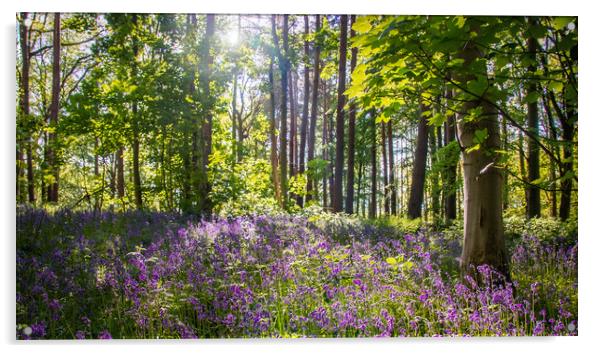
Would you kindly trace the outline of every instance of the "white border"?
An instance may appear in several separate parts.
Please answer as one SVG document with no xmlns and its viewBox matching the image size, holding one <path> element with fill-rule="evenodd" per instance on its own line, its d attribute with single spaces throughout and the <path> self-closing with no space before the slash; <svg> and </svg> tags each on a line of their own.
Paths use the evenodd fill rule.
<svg viewBox="0 0 602 353">
<path fill-rule="evenodd" d="M 596 66 L 602 63 L 600 49 L 600 12 L 594 7 L 595 0 L 546 0 L 506 0 L 502 1 L 472 0 L 455 1 L 451 0 L 363 0 L 273 0 L 269 1 L 249 0 L 190 1 L 168 0 L 104 0 L 100 1 L 54 0 L 30 0 L 23 2 L 9 0 L 2 3 L 2 70 L 4 74 L 1 84 L 4 114 L 1 118 L 2 149 L 0 165 L 4 166 L 1 222 L 3 229 L 2 246 L 4 271 L 0 295 L 3 315 L 0 321 L 0 342 L 7 351 L 44 352 L 58 350 L 65 352 L 105 352 L 109 349 L 161 352 L 177 351 L 262 352 L 274 350 L 290 352 L 372 351 L 481 352 L 504 352 L 542 349 L 548 352 L 571 352 L 590 351 L 591 347 L 600 346 L 597 339 L 602 325 L 600 271 L 600 254 L 602 233 L 599 225 L 602 196 L 600 192 L 600 145 L 597 140 L 602 132 L 602 113 L 595 105 L 600 102 L 600 84 L 602 80 Z M 580 229 L 579 270 L 579 337 L 542 338 L 390 339 L 240 340 L 168 341 L 126 341 L 77 343 L 64 341 L 19 343 L 14 340 L 15 228 L 14 194 L 15 96 L 15 12 L 20 11 L 58 11 L 69 12 L 173 12 L 224 13 L 275 13 L 440 14 L 505 15 L 579 15 L 580 93 L 579 100 L 581 116 L 579 127 L 579 209 Z"/>
</svg>

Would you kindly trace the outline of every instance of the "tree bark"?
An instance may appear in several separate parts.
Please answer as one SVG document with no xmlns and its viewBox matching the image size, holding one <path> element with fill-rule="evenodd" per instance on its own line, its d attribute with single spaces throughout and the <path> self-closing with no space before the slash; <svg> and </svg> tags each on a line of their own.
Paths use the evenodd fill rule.
<svg viewBox="0 0 602 353">
<path fill-rule="evenodd" d="M 528 141 L 528 179 L 531 184 L 540 178 L 539 164 L 540 165 L 539 147 L 535 139 L 539 138 L 539 128 L 538 103 L 537 100 L 527 104 L 528 112 L 527 114 L 528 128 L 532 136 Z M 541 210 L 540 189 L 534 185 L 528 184 L 526 189 L 527 195 L 527 218 L 541 217 Z M 528 53 L 531 63 L 528 67 L 529 76 L 535 76 L 537 68 L 537 60 L 536 55 L 538 44 L 536 38 L 528 37 Z M 537 93 L 537 85 L 535 79 L 530 79 L 527 85 L 527 96 Z M 535 19 L 531 16 L 528 21 L 530 27 L 536 25 Z"/>
<path fill-rule="evenodd" d="M 388 170 L 387 145 L 387 137 L 385 125 L 383 121 L 381 124 L 381 137 L 382 157 L 383 165 L 382 163 L 383 175 L 383 183 L 384 205 L 384 211 L 385 215 L 390 215 L 390 188 Z"/>
<path fill-rule="evenodd" d="M 53 41 L 52 92 L 49 124 L 54 129 L 49 132 L 48 145 L 48 165 L 54 179 L 48 188 L 48 202 L 58 202 L 59 172 L 56 150 L 56 143 L 57 139 L 56 130 L 58 122 L 58 118 L 60 94 L 60 77 L 61 73 L 60 68 L 60 56 L 61 48 L 60 38 L 61 32 L 60 25 L 60 13 L 55 13 L 54 18 Z"/>
<path fill-rule="evenodd" d="M 318 98 L 320 82 L 320 48 L 316 39 L 314 42 L 314 56 L 313 79 L 313 85 L 310 122 L 308 145 L 308 162 L 314 160 L 315 146 L 318 105 Z M 308 178 L 307 192 L 307 196 L 306 200 L 309 201 L 313 199 L 313 193 L 314 185 L 317 185 L 317 180 L 313 177 Z M 315 23 L 315 33 L 320 32 L 320 16 L 316 14 Z"/>
<path fill-rule="evenodd" d="M 502 193 L 503 177 L 500 169 L 495 165 L 498 161 L 497 152 L 500 148 L 500 133 L 496 109 L 489 104 L 483 99 L 476 99 L 465 103 L 458 122 L 458 136 L 460 143 L 464 148 L 462 154 L 462 160 L 464 175 L 464 238 L 461 265 L 463 273 L 476 275 L 475 267 L 484 264 L 491 266 L 501 273 L 509 280 L 510 276 L 508 258 L 503 230 L 502 213 Z M 458 57 L 464 60 L 462 73 L 457 74 L 456 80 L 463 84 L 475 79 L 475 74 L 467 70 L 474 62 L 483 56 L 474 41 L 468 40 L 460 51 Z M 478 149 L 471 151 L 465 148 L 473 145 L 476 130 L 487 131 L 487 137 Z M 467 121 L 462 117 L 476 107 L 481 107 L 483 112 L 481 116 L 471 121 Z M 478 34 L 480 29 L 477 21 L 471 21 L 471 31 Z"/>
<path fill-rule="evenodd" d="M 211 88 L 213 57 L 210 50 L 213 42 L 213 38 L 215 30 L 215 14 L 206 14 L 206 36 L 201 55 L 203 59 L 201 81 L 204 98 L 204 118 L 202 122 L 201 131 L 202 140 L 201 144 L 202 154 L 201 171 L 199 187 L 199 210 L 203 215 L 208 216 L 211 214 L 213 205 L 209 196 L 211 190 L 211 186 L 208 175 L 209 157 L 212 152 L 213 109 L 213 105 L 214 99 L 212 95 Z"/>
<path fill-rule="evenodd" d="M 272 179 L 274 187 L 275 197 L 281 207 L 283 207 L 280 188 L 280 180 L 278 170 L 278 157 L 276 132 L 276 113 L 275 90 L 273 69 L 274 63 L 274 59 L 272 55 L 270 58 L 270 64 L 268 76 L 269 80 L 270 98 L 270 157 L 272 168 Z"/>
<path fill-rule="evenodd" d="M 374 109 L 370 115 L 369 120 L 370 132 L 369 130 L 371 143 L 370 149 L 371 167 L 371 197 L 369 207 L 369 218 L 376 218 L 377 189 L 377 148 L 375 114 Z"/>
<path fill-rule="evenodd" d="M 348 138 L 347 174 L 346 187 L 345 212 L 350 215 L 353 213 L 354 195 L 355 149 L 355 135 L 356 105 L 354 101 L 351 101 L 349 109 Z M 350 72 L 353 72 L 356 66 L 358 49 L 355 47 L 351 49 Z M 356 15 L 351 15 L 350 32 L 350 38 L 355 37 L 355 32 L 353 29 L 353 24 L 355 23 Z"/>
<path fill-rule="evenodd" d="M 288 84 L 287 75 L 289 69 L 288 54 L 288 15 L 283 15 L 283 31 L 282 35 L 283 43 L 283 52 L 280 51 L 276 30 L 275 15 L 272 15 L 272 34 L 276 50 L 281 77 L 281 109 L 280 132 L 280 179 L 282 203 L 284 208 L 288 209 L 288 190 L 287 167 L 287 88 Z"/>
<path fill-rule="evenodd" d="M 392 122 L 390 119 L 387 123 L 388 146 L 389 158 L 388 157 L 389 165 L 389 185 L 390 205 L 391 214 L 397 215 L 397 188 L 395 180 L 395 164 L 393 146 L 393 141 Z"/>
<path fill-rule="evenodd" d="M 116 153 L 116 158 L 117 180 L 116 184 L 117 190 L 117 194 L 119 199 L 123 199 L 125 195 L 125 185 L 124 170 L 123 153 L 124 151 L 122 146 Z"/>
<path fill-rule="evenodd" d="M 301 174 L 305 173 L 305 158 L 307 139 L 307 135 L 309 114 L 310 76 L 309 42 L 307 38 L 304 42 L 304 82 L 303 105 L 301 129 L 300 135 L 299 158 L 299 173 Z M 304 17 L 304 32 L 306 38 L 309 36 L 309 19 L 306 14 Z M 303 197 L 300 197 L 298 201 L 300 206 L 304 207 Z"/>
<path fill-rule="evenodd" d="M 132 130 L 133 134 L 132 139 L 133 176 L 135 203 L 136 207 L 139 211 L 143 208 L 142 191 L 140 169 L 140 140 L 138 108 L 138 103 L 135 97 L 132 106 Z M 134 35 L 133 42 L 132 74 L 133 75 L 134 84 L 139 84 L 138 79 L 138 74 L 137 59 L 139 51 L 139 44 L 137 35 Z M 135 13 L 132 20 L 135 28 L 138 26 L 137 16 Z"/>
<path fill-rule="evenodd" d="M 445 220 L 448 225 L 451 221 L 457 218 L 456 205 L 456 170 L 457 164 L 455 163 L 452 165 L 447 166 L 445 172 L 446 176 L 445 199 Z M 445 126 L 445 137 L 444 142 L 446 146 L 456 141 L 456 129 L 455 114 L 448 116 Z M 446 91 L 446 98 L 449 104 L 453 98 L 453 92 L 451 88 Z"/>
<path fill-rule="evenodd" d="M 22 117 L 21 118 L 24 125 L 28 126 L 30 121 L 30 85 L 29 81 L 30 75 L 30 64 L 29 31 L 25 23 L 28 17 L 28 12 L 22 13 L 22 19 L 20 23 L 20 42 L 22 58 L 21 83 L 20 101 Z M 22 185 L 22 179 L 25 173 L 23 168 L 25 163 L 23 153 L 23 147 L 26 146 L 27 160 L 27 167 L 28 171 L 27 180 L 28 199 L 30 203 L 34 203 L 35 199 L 33 171 L 33 165 L 31 165 L 31 172 L 29 167 L 31 156 L 31 138 L 18 138 L 17 155 L 17 180 L 16 191 L 18 202 L 24 202 L 26 197 L 24 189 Z"/>
<path fill-rule="evenodd" d="M 341 212 L 343 209 L 343 179 L 344 157 L 344 136 L 345 118 L 344 114 L 345 98 L 344 94 L 346 83 L 346 65 L 347 43 L 347 37 L 348 15 L 341 15 L 340 20 L 340 38 L 339 55 L 338 78 L 337 103 L 336 126 L 336 146 L 334 186 L 333 205 L 333 212 Z"/>
<path fill-rule="evenodd" d="M 423 102 L 421 104 L 416 144 L 416 148 L 414 152 L 414 166 L 412 173 L 410 193 L 410 197 L 408 205 L 408 217 L 411 219 L 419 218 L 421 215 L 422 204 L 424 199 L 424 190 L 426 167 L 426 163 L 428 148 L 428 132 L 427 119 L 421 114 L 429 109 Z"/>
</svg>

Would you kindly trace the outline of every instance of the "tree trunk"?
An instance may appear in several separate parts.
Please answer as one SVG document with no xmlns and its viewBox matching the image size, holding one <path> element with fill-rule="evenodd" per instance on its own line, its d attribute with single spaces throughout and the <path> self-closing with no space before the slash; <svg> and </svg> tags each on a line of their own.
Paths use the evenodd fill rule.
<svg viewBox="0 0 602 353">
<path fill-rule="evenodd" d="M 344 157 L 344 150 L 345 146 L 344 135 L 345 120 L 344 113 L 345 102 L 346 70 L 347 38 L 348 15 L 341 15 L 340 20 L 340 38 L 339 55 L 338 78 L 337 103 L 336 124 L 336 146 L 334 187 L 333 204 L 333 212 L 339 212 L 343 211 L 343 179 Z"/>
<path fill-rule="evenodd" d="M 387 122 L 388 147 L 389 157 L 388 159 L 389 163 L 389 185 L 390 205 L 391 214 L 397 215 L 397 194 L 395 178 L 395 164 L 393 148 L 393 141 L 392 122 L 391 120 Z"/>
<path fill-rule="evenodd" d="M 457 163 L 450 163 L 446 168 L 445 172 L 446 178 L 446 186 L 444 191 L 445 195 L 445 220 L 448 225 L 453 220 L 457 218 L 456 205 L 456 171 Z M 444 141 L 446 146 L 456 141 L 456 129 L 455 114 L 448 116 L 445 126 L 445 137 Z M 451 88 L 449 88 L 446 93 L 446 98 L 449 104 L 453 98 L 453 92 Z"/>
<path fill-rule="evenodd" d="M 462 154 L 462 160 L 464 175 L 464 239 L 461 265 L 463 273 L 470 274 L 476 274 L 475 267 L 484 264 L 490 265 L 505 276 L 509 281 L 509 268 L 502 221 L 502 190 L 503 180 L 501 169 L 494 165 L 498 160 L 497 152 L 500 148 L 500 133 L 496 110 L 480 98 L 464 103 L 463 112 L 458 122 L 459 141 L 464 148 Z M 464 59 L 463 70 L 467 70 L 482 55 L 474 41 L 470 40 L 460 49 L 459 58 Z M 487 131 L 487 137 L 478 149 L 470 151 L 465 148 L 473 145 L 476 130 L 483 130 Z M 483 112 L 481 116 L 471 121 L 464 120 L 463 115 L 480 106 Z M 474 73 L 457 74 L 456 80 L 463 84 L 476 78 Z M 479 33 L 479 26 L 475 21 L 471 21 L 471 31 Z"/>
<path fill-rule="evenodd" d="M 309 109 L 310 79 L 309 42 L 307 38 L 304 42 L 304 82 L 303 105 L 301 129 L 300 135 L 299 158 L 299 173 L 301 174 L 305 173 L 305 159 L 307 136 L 309 113 Z M 304 32 L 306 38 L 309 36 L 309 20 L 307 14 L 304 17 Z M 298 201 L 300 206 L 303 207 L 303 197 L 300 197 Z"/>
<path fill-rule="evenodd" d="M 296 108 L 295 105 L 296 103 L 295 86 L 293 82 L 293 72 L 289 69 L 289 79 L 288 83 L 289 87 L 290 125 L 289 150 L 289 177 L 292 177 L 296 175 L 296 166 L 295 162 L 296 158 L 297 126 Z"/>
<path fill-rule="evenodd" d="M 201 55 L 203 59 L 201 81 L 205 103 L 203 104 L 204 118 L 202 122 L 201 131 L 202 140 L 201 144 L 202 156 L 201 171 L 199 187 L 199 209 L 202 214 L 206 216 L 210 215 L 212 211 L 212 203 L 209 197 L 211 190 L 211 186 L 208 175 L 209 158 L 212 152 L 213 109 L 213 105 L 214 99 L 212 95 L 211 88 L 213 58 L 211 51 L 215 29 L 215 14 L 206 14 L 206 36 Z"/>
<path fill-rule="evenodd" d="M 411 187 L 410 192 L 410 197 L 408 205 L 408 217 L 411 219 L 419 218 L 421 214 L 422 205 L 424 197 L 424 190 L 426 167 L 426 163 L 428 148 L 428 132 L 427 119 L 421 114 L 429 109 L 424 103 L 421 103 L 420 115 L 419 118 L 416 145 L 414 156 L 414 167 L 412 171 Z"/>
<path fill-rule="evenodd" d="M 539 147 L 535 139 L 539 137 L 539 128 L 538 103 L 537 100 L 527 104 L 528 112 L 527 114 L 528 128 L 532 136 L 528 141 L 528 179 L 531 184 L 540 178 L 539 164 L 540 165 Z M 540 189 L 534 185 L 527 185 L 527 218 L 541 217 L 541 212 Z M 529 75 L 535 75 L 537 68 L 537 62 L 536 53 L 538 45 L 536 38 L 528 37 L 528 55 L 532 62 L 528 67 Z M 537 93 L 537 82 L 532 78 L 527 85 L 527 96 Z M 533 17 L 529 17 L 529 26 L 532 27 L 537 24 Z"/>
<path fill-rule="evenodd" d="M 125 195 L 125 186 L 124 169 L 123 154 L 124 150 L 121 146 L 116 153 L 116 158 L 117 180 L 116 184 L 117 190 L 117 194 L 119 199 L 123 199 Z"/>
<path fill-rule="evenodd" d="M 59 171 L 56 150 L 56 140 L 57 142 L 56 130 L 58 122 L 58 118 L 60 94 L 60 77 L 61 73 L 60 66 L 60 57 L 61 47 L 60 38 L 61 32 L 60 25 L 60 13 L 55 13 L 54 16 L 53 43 L 53 63 L 52 68 L 53 72 L 52 77 L 52 92 L 49 123 L 52 128 L 55 128 L 49 133 L 48 144 L 48 165 L 53 176 L 53 180 L 48 189 L 48 202 L 58 202 L 59 175 Z"/>
<path fill-rule="evenodd" d="M 135 202 L 136 208 L 140 211 L 143 207 L 140 168 L 140 140 L 138 108 L 138 103 L 136 99 L 132 103 L 132 130 L 133 134 L 132 139 L 133 177 Z M 138 74 L 137 59 L 139 51 L 139 47 L 138 38 L 134 35 L 133 42 L 132 75 L 135 84 L 139 84 L 138 79 Z M 133 26 L 137 28 L 137 15 L 133 14 Z"/>
<path fill-rule="evenodd" d="M 279 203 L 281 207 L 283 207 L 280 189 L 280 181 L 278 171 L 278 157 L 276 132 L 276 119 L 275 121 L 276 110 L 274 77 L 273 72 L 274 60 L 271 56 L 268 78 L 269 78 L 270 100 L 270 157 L 272 168 L 272 178 L 276 199 Z"/>
<path fill-rule="evenodd" d="M 390 215 L 390 190 L 388 170 L 387 145 L 387 137 L 385 125 L 383 121 L 381 124 L 381 136 L 382 158 L 383 162 L 382 166 L 383 170 L 383 183 L 384 205 L 384 209 L 385 215 Z"/>
<path fill-rule="evenodd" d="M 564 143 L 563 146 L 563 156 L 562 171 L 564 178 L 561 182 L 561 199 L 559 213 L 560 219 L 564 221 L 568 219 L 570 215 L 573 178 L 572 176 L 573 172 L 573 157 L 572 146 L 574 135 L 574 125 L 569 123 L 576 120 L 576 112 L 569 109 L 567 109 L 569 117 L 569 122 L 566 122 L 561 121 L 562 125 L 562 134 Z"/>
<path fill-rule="evenodd" d="M 377 189 L 377 148 L 375 114 L 374 109 L 370 115 L 369 119 L 370 127 L 370 136 L 371 144 L 370 148 L 371 168 L 371 197 L 369 207 L 369 218 L 376 218 Z"/>
<path fill-rule="evenodd" d="M 317 120 L 319 87 L 320 83 L 320 48 L 316 39 L 314 42 L 314 56 L 313 79 L 313 85 L 310 122 L 308 145 L 308 161 L 312 161 L 314 159 L 315 147 L 315 140 Z M 308 178 L 307 193 L 307 201 L 313 200 L 313 193 L 314 185 L 317 185 L 317 180 L 311 176 Z M 316 14 L 315 33 L 320 32 L 320 16 Z"/>
<path fill-rule="evenodd" d="M 437 131 L 432 125 L 429 129 L 429 140 L 431 163 L 430 179 L 431 183 L 431 208 L 433 217 L 433 221 L 435 221 L 439 218 L 440 214 L 440 197 L 441 189 L 439 185 L 439 174 L 434 168 L 438 162 L 437 157 L 437 138 L 435 135 Z"/>
<path fill-rule="evenodd" d="M 283 43 L 283 52 L 280 52 L 276 30 L 275 15 L 272 15 L 272 33 L 275 47 L 277 48 L 276 52 L 278 57 L 278 62 L 281 75 L 281 103 L 280 138 L 280 179 L 282 203 L 286 210 L 288 207 L 288 190 L 287 167 L 287 89 L 288 83 L 287 78 L 289 69 L 288 54 L 288 15 L 283 15 L 283 31 L 282 35 Z"/>
<path fill-rule="evenodd" d="M 351 101 L 349 109 L 348 138 L 347 174 L 346 187 L 345 212 L 350 215 L 353 213 L 354 195 L 355 148 L 355 133 L 356 105 L 354 101 Z M 357 61 L 357 55 L 358 49 L 355 47 L 351 49 L 350 73 L 354 71 Z M 355 38 L 355 32 L 352 27 L 355 22 L 356 15 L 351 15 L 350 34 L 350 38 Z"/>
<path fill-rule="evenodd" d="M 22 20 L 20 23 L 20 42 L 22 58 L 21 84 L 20 99 L 21 111 L 22 115 L 21 120 L 25 126 L 29 126 L 30 116 L 29 118 L 30 102 L 29 103 L 30 87 L 29 81 L 30 73 L 30 64 L 29 31 L 25 23 L 29 13 L 22 13 Z M 28 135 L 26 138 L 18 138 L 17 159 L 17 183 L 16 188 L 17 198 L 19 202 L 24 202 L 26 198 L 24 189 L 22 185 L 22 179 L 24 175 L 24 164 L 23 147 L 26 147 L 28 157 L 31 156 L 31 139 Z M 29 202 L 35 202 L 35 196 L 33 178 L 33 164 L 30 173 L 29 168 L 29 162 L 30 158 L 26 158 L 28 159 L 27 167 L 28 171 L 28 182 Z"/>
</svg>

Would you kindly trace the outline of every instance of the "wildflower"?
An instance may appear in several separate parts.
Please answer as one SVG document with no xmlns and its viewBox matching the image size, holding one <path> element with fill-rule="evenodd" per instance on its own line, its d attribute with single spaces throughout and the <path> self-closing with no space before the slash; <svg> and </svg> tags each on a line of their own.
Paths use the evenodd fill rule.
<svg viewBox="0 0 602 353">
<path fill-rule="evenodd" d="M 112 337 L 108 330 L 104 330 L 100 332 L 98 336 L 98 339 L 112 339 Z"/>
</svg>

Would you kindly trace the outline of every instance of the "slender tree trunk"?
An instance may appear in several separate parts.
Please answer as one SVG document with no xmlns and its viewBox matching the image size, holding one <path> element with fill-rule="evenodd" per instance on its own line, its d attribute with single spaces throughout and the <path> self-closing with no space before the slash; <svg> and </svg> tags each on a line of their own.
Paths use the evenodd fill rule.
<svg viewBox="0 0 602 353">
<path fill-rule="evenodd" d="M 564 221 L 568 219 L 570 215 L 573 178 L 566 175 L 573 172 L 573 155 L 572 146 L 574 135 L 574 125 L 562 122 L 562 134 L 564 143 L 563 146 L 563 156 L 562 171 L 565 179 L 561 181 L 561 199 L 559 213 L 560 219 Z M 570 109 L 566 109 L 569 113 L 569 122 L 576 121 L 576 113 Z"/>
<path fill-rule="evenodd" d="M 132 103 L 132 130 L 133 134 L 132 139 L 133 177 L 135 202 L 137 210 L 141 210 L 143 207 L 142 192 L 140 169 L 140 137 L 139 126 L 138 103 L 136 99 Z M 138 38 L 134 35 L 133 44 L 132 73 L 133 79 L 135 84 L 138 84 L 138 74 L 137 59 L 139 51 L 139 47 Z M 134 27 L 137 27 L 137 15 L 133 14 L 133 23 Z"/>
<path fill-rule="evenodd" d="M 57 138 L 56 131 L 58 120 L 60 93 L 60 77 L 61 73 L 60 66 L 60 55 L 61 49 L 60 36 L 61 34 L 60 13 L 54 13 L 54 19 L 53 42 L 53 61 L 52 90 L 52 94 L 50 112 L 50 126 L 54 128 L 49 134 L 48 145 L 48 164 L 54 179 L 49 186 L 48 199 L 49 202 L 58 202 L 59 174 L 59 170 L 57 158 L 56 147 Z"/>
<path fill-rule="evenodd" d="M 392 122 L 390 119 L 387 123 L 388 146 L 389 158 L 388 157 L 389 165 L 389 189 L 390 199 L 391 207 L 390 205 L 391 214 L 397 215 L 397 194 L 395 178 L 395 164 L 393 146 L 393 139 Z"/>
<path fill-rule="evenodd" d="M 295 154 L 296 144 L 297 124 L 295 104 L 296 100 L 294 87 L 293 80 L 293 74 L 290 68 L 288 73 L 289 77 L 288 84 L 289 88 L 288 92 L 289 92 L 290 119 L 290 135 L 288 143 L 289 145 L 289 177 L 292 177 L 296 175 Z"/>
<path fill-rule="evenodd" d="M 525 164 L 524 140 L 524 139 L 521 131 L 519 131 L 519 142 L 518 146 L 519 158 L 519 170 L 521 178 L 521 180 L 527 180 L 527 174 Z M 525 211 L 529 201 L 528 199 L 529 195 L 526 188 L 525 189 Z"/>
<path fill-rule="evenodd" d="M 369 119 L 370 127 L 370 136 L 371 144 L 370 148 L 371 168 L 371 197 L 369 207 L 369 218 L 376 218 L 377 189 L 377 147 L 375 115 L 375 111 L 373 110 L 370 115 Z"/>
<path fill-rule="evenodd" d="M 446 185 L 444 192 L 445 196 L 445 220 L 448 225 L 453 220 L 457 218 L 456 205 L 456 173 L 457 163 L 450 163 L 445 167 Z M 444 141 L 446 146 L 456 141 L 456 129 L 455 114 L 448 116 L 445 126 L 445 137 Z M 448 89 L 446 93 L 446 97 L 448 104 L 450 103 L 453 98 L 453 93 L 452 89 Z"/>
<path fill-rule="evenodd" d="M 211 190 L 211 186 L 208 175 L 209 157 L 212 152 L 213 109 L 213 103 L 214 99 L 212 95 L 211 88 L 213 58 L 211 51 L 215 29 L 215 14 L 206 14 L 206 36 L 201 55 L 203 59 L 201 80 L 202 90 L 205 98 L 204 111 L 204 117 L 201 128 L 202 141 L 201 146 L 202 152 L 201 175 L 199 186 L 199 210 L 206 216 L 210 215 L 212 211 L 212 203 L 209 197 Z"/>
<path fill-rule="evenodd" d="M 385 123 L 383 122 L 379 125 L 381 125 L 381 137 L 382 157 L 383 165 L 382 163 L 383 173 L 383 183 L 384 205 L 384 211 L 386 215 L 390 215 L 390 188 L 388 170 L 387 145 L 387 136 L 386 132 Z"/>
<path fill-rule="evenodd" d="M 333 206 L 333 212 L 339 212 L 343 211 L 343 179 L 344 157 L 344 149 L 345 145 L 344 136 L 345 119 L 344 112 L 345 103 L 346 69 L 347 39 L 348 15 L 341 15 L 340 20 L 340 37 L 339 56 L 338 79 L 337 102 L 336 127 L 336 148 L 334 185 Z"/>
<path fill-rule="evenodd" d="M 430 175 L 431 187 L 431 208 L 433 217 L 433 221 L 435 221 L 439 218 L 440 214 L 440 199 L 441 189 L 439 185 L 439 173 L 433 167 L 438 163 L 437 156 L 437 138 L 435 135 L 437 130 L 433 127 L 429 127 L 429 143 L 430 147 L 431 167 Z"/>
<path fill-rule="evenodd" d="M 30 91 L 30 85 L 29 81 L 30 73 L 30 64 L 29 31 L 25 23 L 28 17 L 28 12 L 22 13 L 22 20 L 20 23 L 20 42 L 22 58 L 21 84 L 20 99 L 21 111 L 22 115 L 21 120 L 28 127 L 30 119 L 29 115 L 30 105 L 29 99 Z M 25 191 L 22 185 L 22 180 L 25 174 L 24 169 L 25 163 L 23 153 L 23 147 L 26 147 L 28 158 L 27 166 L 28 172 L 28 181 L 27 186 L 29 194 L 29 202 L 35 203 L 35 196 L 33 178 L 33 164 L 30 173 L 29 168 L 31 152 L 31 137 L 21 138 L 20 136 L 17 141 L 17 180 L 16 191 L 18 202 L 25 202 Z"/>
<path fill-rule="evenodd" d="M 414 166 L 412 173 L 410 196 L 408 207 L 408 217 L 411 219 L 419 218 L 421 215 L 421 211 L 424 198 L 424 190 L 426 167 L 426 163 L 428 148 L 428 128 L 426 118 L 420 114 L 418 125 L 418 129 L 414 157 Z M 424 103 L 421 103 L 421 114 L 429 109 Z"/>
<path fill-rule="evenodd" d="M 539 128 L 538 105 L 537 101 L 527 103 L 528 112 L 527 114 L 528 128 L 533 137 L 528 140 L 528 179 L 531 184 L 540 178 L 539 163 L 540 165 L 539 147 L 537 143 L 534 139 L 539 137 Z M 527 218 L 541 217 L 541 210 L 540 189 L 534 185 L 527 185 Z M 528 66 L 529 75 L 535 75 L 537 68 L 537 62 L 536 53 L 538 45 L 536 38 L 528 37 L 528 55 L 532 63 Z M 527 85 L 527 96 L 537 93 L 537 82 L 532 78 Z M 532 27 L 536 25 L 534 18 L 529 17 L 529 26 Z"/>
<path fill-rule="evenodd" d="M 280 179 L 282 203 L 287 210 L 288 206 L 288 190 L 287 167 L 287 96 L 287 90 L 288 82 L 287 80 L 289 68 L 288 55 L 288 15 L 283 15 L 283 29 L 282 33 L 283 47 L 283 52 L 280 52 L 276 30 L 275 15 L 272 15 L 272 32 L 274 43 L 275 44 L 281 76 L 281 118 L 280 122 L 281 124 L 279 133 L 280 137 Z"/>
<path fill-rule="evenodd" d="M 551 197 L 550 216 L 555 218 L 558 217 L 558 213 L 557 188 L 557 170 L 558 166 L 552 157 L 550 155 L 549 161 L 550 165 L 549 169 L 550 175 L 550 187 L 553 191 L 550 191 Z M 548 138 L 552 141 L 558 141 L 558 133 L 555 125 L 553 116 L 550 108 L 548 104 L 548 100 L 544 98 L 544 109 L 546 113 L 548 126 Z M 558 160 L 561 160 L 558 146 L 555 142 L 551 147 L 554 154 Z"/>
<path fill-rule="evenodd" d="M 333 120 L 333 115 L 329 113 L 328 118 L 328 144 L 329 148 L 328 150 L 329 172 L 329 192 L 330 198 L 329 205 L 329 209 L 331 212 L 334 210 L 335 186 L 335 152 L 332 148 L 332 144 L 335 140 L 334 131 L 335 127 L 335 123 Z"/>
<path fill-rule="evenodd" d="M 502 213 L 502 195 L 503 177 L 500 169 L 495 166 L 498 161 L 497 152 L 500 148 L 500 133 L 496 110 L 483 100 L 475 99 L 464 104 L 463 115 L 478 107 L 482 108 L 482 115 L 475 120 L 467 121 L 461 117 L 458 122 L 458 136 L 461 146 L 468 147 L 474 144 L 475 131 L 486 129 L 487 137 L 479 149 L 471 151 L 464 149 L 462 155 L 464 178 L 464 240 L 461 264 L 464 273 L 476 274 L 475 267 L 484 264 L 490 265 L 501 273 L 509 280 L 509 271 L 508 258 L 503 230 Z M 458 56 L 464 60 L 464 71 L 477 60 L 483 56 L 474 41 L 470 40 L 462 48 Z M 465 74 L 458 74 L 455 79 L 463 84 L 476 78 L 473 72 Z M 479 34 L 479 24 L 470 18 L 471 31 Z"/>
<path fill-rule="evenodd" d="M 123 199 L 125 195 L 125 187 L 124 168 L 123 153 L 124 151 L 122 146 L 116 153 L 116 158 L 117 180 L 117 194 L 119 199 Z"/>
<path fill-rule="evenodd" d="M 355 150 L 355 135 L 356 105 L 354 101 L 351 101 L 349 109 L 348 140 L 347 177 L 346 197 L 345 202 L 345 212 L 349 214 L 353 213 L 354 194 Z M 351 49 L 350 72 L 353 72 L 356 66 L 358 49 L 355 47 Z M 355 32 L 352 28 L 355 22 L 356 16 L 352 14 L 351 19 L 350 39 L 355 37 Z"/>
<path fill-rule="evenodd" d="M 281 196 L 280 187 L 280 180 L 278 172 L 278 153 L 277 149 L 276 126 L 276 111 L 274 76 L 273 72 L 274 60 L 272 56 L 270 59 L 269 75 L 268 73 L 270 92 L 270 157 L 272 168 L 272 178 L 276 199 L 279 203 L 281 207 L 284 207 Z"/>
<path fill-rule="evenodd" d="M 303 105 L 299 153 L 299 173 L 305 173 L 305 159 L 307 136 L 309 113 L 310 78 L 310 65 L 309 40 L 304 40 L 304 82 Z M 305 38 L 309 37 L 309 18 L 305 14 L 304 19 Z M 303 197 L 299 197 L 299 206 L 303 207 Z"/>
<path fill-rule="evenodd" d="M 308 149 L 308 161 L 314 160 L 315 146 L 318 105 L 318 97 L 320 82 L 320 48 L 316 39 L 314 42 L 314 56 L 313 79 L 313 87 L 311 109 L 310 126 L 309 130 Z M 317 185 L 317 181 L 312 175 L 308 178 L 307 193 L 307 201 L 313 200 L 313 193 L 314 185 Z M 315 23 L 315 33 L 320 32 L 320 16 L 316 14 Z"/>
</svg>

